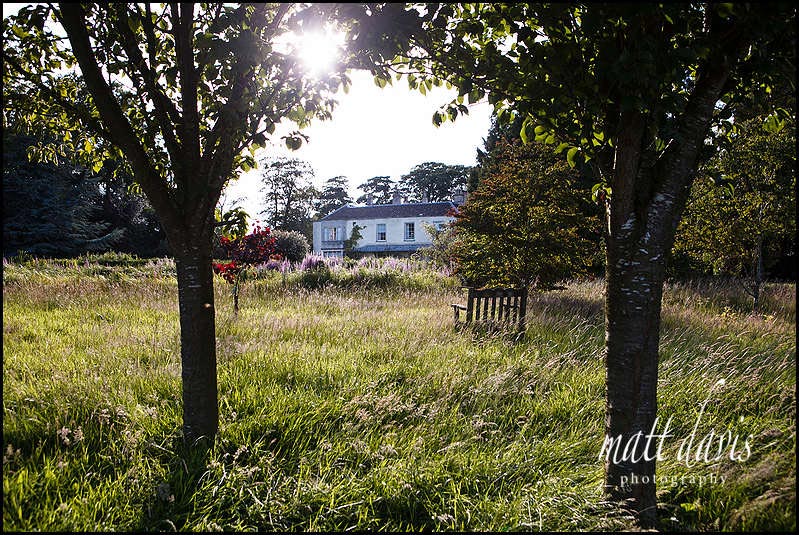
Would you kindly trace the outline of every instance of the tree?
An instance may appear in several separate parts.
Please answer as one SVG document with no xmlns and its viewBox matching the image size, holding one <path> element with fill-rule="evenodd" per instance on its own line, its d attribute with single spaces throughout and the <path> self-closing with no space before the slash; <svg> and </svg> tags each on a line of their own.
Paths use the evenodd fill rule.
<svg viewBox="0 0 799 535">
<path fill-rule="evenodd" d="M 170 255 L 164 232 L 152 207 L 146 198 L 136 187 L 132 176 L 128 173 L 115 173 L 116 168 L 123 164 L 116 160 L 106 160 L 101 169 L 96 175 L 102 197 L 102 217 L 114 227 L 123 230 L 121 237 L 112 245 L 115 251 L 135 254 L 140 257 L 149 257 Z"/>
<path fill-rule="evenodd" d="M 264 195 L 266 209 L 261 213 L 266 215 L 268 224 L 277 229 L 298 231 L 307 236 L 310 224 L 314 201 L 318 196 L 318 192 L 312 185 L 314 173 L 309 163 L 297 158 L 278 157 L 270 160 L 264 159 L 261 163 L 263 186 L 261 191 Z"/>
<path fill-rule="evenodd" d="M 763 117 L 757 117 L 741 123 L 737 142 L 709 162 L 704 176 L 693 184 L 685 215 L 678 228 L 675 245 L 675 254 L 684 254 L 714 272 L 732 275 L 743 279 L 745 290 L 752 296 L 754 309 L 758 309 L 761 287 L 765 277 L 765 270 L 779 258 L 781 246 L 795 236 L 796 193 L 795 154 L 795 129 L 784 126 L 777 132 L 769 132 L 763 128 Z M 715 181 L 709 173 L 716 175 Z"/>
<path fill-rule="evenodd" d="M 291 262 L 298 263 L 302 261 L 311 250 L 309 243 L 303 234 L 295 231 L 286 231 L 277 229 L 271 232 L 271 236 L 275 239 L 275 253 L 279 254 L 282 258 Z"/>
<path fill-rule="evenodd" d="M 459 165 L 449 165 L 437 162 L 426 162 L 417 165 L 407 174 L 403 175 L 400 179 L 400 184 L 408 194 L 409 202 L 422 202 L 425 198 L 429 202 L 451 201 L 453 192 L 458 189 L 465 189 L 470 170 L 469 166 Z"/>
<path fill-rule="evenodd" d="M 487 137 L 483 139 L 483 149 L 478 148 L 476 156 L 477 165 L 471 168 L 467 182 L 467 191 L 471 193 L 476 190 L 483 177 L 493 171 L 491 155 L 494 151 L 498 141 L 503 138 L 507 140 L 521 140 L 520 130 L 522 121 L 518 116 L 510 123 L 500 123 L 496 115 L 492 115 L 491 120 L 491 124 Z"/>
<path fill-rule="evenodd" d="M 358 225 L 355 221 L 353 223 L 350 236 L 343 242 L 344 256 L 352 258 L 353 256 L 359 240 L 363 239 L 363 236 L 360 231 L 366 227 Z"/>
<path fill-rule="evenodd" d="M 70 256 L 91 252 L 102 252 L 110 250 L 135 254 L 143 257 L 162 256 L 168 253 L 165 243 L 165 237 L 148 201 L 132 187 L 132 177 L 125 173 L 116 173 L 119 162 L 107 159 L 97 174 L 61 155 L 55 154 L 55 162 L 31 162 L 26 154 L 35 149 L 41 140 L 33 136 L 17 134 L 13 124 L 3 132 L 4 136 L 4 250 L 11 254 L 18 250 L 25 250 L 37 255 Z M 38 137 L 53 140 L 53 133 L 40 130 Z"/>
<path fill-rule="evenodd" d="M 3 186 L 3 253 L 15 254 L 22 250 L 35 255 L 58 256 L 72 256 L 88 252 L 98 252 L 107 250 L 122 240 L 126 229 L 113 226 L 104 216 L 102 203 L 103 199 L 98 178 L 86 176 L 86 171 L 61 159 L 56 163 L 39 164 L 28 162 L 26 151 L 34 141 L 31 137 L 14 135 L 4 131 Z"/>
<path fill-rule="evenodd" d="M 171 4 L 153 8 L 150 4 L 98 4 L 60 3 L 24 7 L 17 15 L 3 19 L 3 70 L 4 127 L 12 116 L 18 124 L 61 132 L 60 146 L 42 146 L 32 155 L 46 160 L 61 150 L 98 171 L 106 157 L 122 158 L 155 209 L 176 260 L 180 317 L 184 438 L 190 443 L 215 436 L 218 426 L 214 305 L 211 247 L 217 200 L 226 182 L 256 164 L 247 150 L 264 146 L 276 123 L 285 117 L 303 126 L 314 117 L 329 118 L 334 103 L 331 95 L 347 77 L 340 73 L 319 79 L 308 78 L 293 54 L 279 51 L 276 41 L 292 29 L 303 30 L 303 7 L 297 4 L 230 5 L 226 4 Z M 54 71 L 77 67 L 90 99 L 76 99 L 77 87 L 70 77 L 55 77 Z M 297 148 L 303 141 L 299 132 L 284 136 L 288 148 Z"/>
<path fill-rule="evenodd" d="M 343 176 L 338 176 L 329 179 L 325 182 L 324 186 L 315 203 L 315 209 L 317 212 L 317 217 L 320 219 L 331 213 L 337 209 L 353 202 L 348 192 L 349 186 L 347 177 Z"/>
<path fill-rule="evenodd" d="M 264 263 L 273 258 L 278 260 L 279 256 L 275 256 L 275 239 L 268 228 L 263 228 L 256 224 L 251 234 L 241 235 L 233 239 L 224 237 L 220 240 L 222 248 L 226 251 L 226 257 L 232 260 L 227 263 L 214 263 L 212 267 L 215 273 L 221 275 L 224 280 L 232 286 L 232 294 L 234 301 L 234 316 L 238 316 L 240 287 L 250 276 L 251 271 L 256 264 Z"/>
<path fill-rule="evenodd" d="M 590 239 L 593 219 L 585 215 L 589 201 L 584 187 L 580 187 L 578 174 L 567 165 L 565 161 L 542 144 L 534 143 L 525 146 L 519 141 L 510 142 L 501 138 L 491 153 L 496 162 L 491 173 L 484 177 L 478 188 L 459 209 L 454 223 L 455 239 L 452 250 L 457 266 L 456 272 L 472 286 L 533 286 L 543 289 L 551 288 L 555 282 L 584 271 L 590 258 L 586 251 L 595 250 L 600 235 L 596 231 L 593 243 Z"/>
<path fill-rule="evenodd" d="M 445 82 L 458 87 L 459 95 L 432 116 L 435 124 L 468 112 L 465 102 L 475 102 L 487 96 L 502 122 L 522 117 L 521 138 L 551 144 L 557 153 L 566 151 L 567 161 L 597 181 L 596 197 L 605 203 L 606 251 L 606 440 L 633 446 L 631 455 L 605 462 L 605 489 L 609 498 L 632 508 L 644 528 L 656 523 L 655 454 L 653 441 L 635 443 L 635 437 L 652 432 L 657 411 L 658 355 L 661 303 L 666 262 L 706 137 L 728 132 L 743 93 L 766 93 L 778 76 L 795 77 L 795 12 L 790 4 L 585 4 L 473 4 L 427 4 L 417 9 L 391 4 L 338 6 L 340 17 L 347 19 L 351 43 L 358 48 L 360 61 L 385 85 L 397 73 L 405 73 L 410 87 L 425 90 Z"/>
<path fill-rule="evenodd" d="M 357 188 L 365 193 L 356 200 L 357 203 L 363 203 L 367 202 L 368 196 L 371 195 L 373 204 L 391 204 L 393 197 L 393 192 L 396 185 L 388 176 L 376 176 L 369 179 Z"/>
</svg>

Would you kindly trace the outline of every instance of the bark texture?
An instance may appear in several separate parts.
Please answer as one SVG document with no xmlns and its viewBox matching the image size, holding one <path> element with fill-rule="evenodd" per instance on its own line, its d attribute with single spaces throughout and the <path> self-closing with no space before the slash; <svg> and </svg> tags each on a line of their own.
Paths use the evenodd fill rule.
<svg viewBox="0 0 799 535">
<path fill-rule="evenodd" d="M 213 440 L 218 428 L 218 405 L 213 278 L 209 243 L 207 248 L 197 247 L 176 257 L 180 319 L 181 354 L 184 415 L 184 438 L 188 443 L 193 443 L 202 438 Z"/>
<path fill-rule="evenodd" d="M 607 391 L 605 431 L 607 439 L 619 441 L 622 452 L 629 444 L 628 453 L 622 460 L 607 458 L 605 465 L 605 490 L 608 498 L 621 503 L 634 512 L 642 529 L 655 527 L 657 522 L 656 473 L 656 440 L 647 441 L 645 437 L 652 431 L 657 411 L 657 392 L 660 318 L 666 263 L 694 176 L 699 149 L 708 133 L 715 103 L 724 92 L 730 73 L 729 57 L 721 56 L 700 71 L 695 88 L 681 118 L 679 129 L 668 148 L 654 160 L 642 149 L 652 141 L 647 136 L 647 118 L 644 112 L 633 110 L 621 112 L 618 117 L 616 137 L 618 141 L 612 170 L 607 170 L 613 192 L 607 210 L 605 313 L 606 319 L 606 351 L 605 356 Z"/>
<path fill-rule="evenodd" d="M 659 338 L 661 303 L 665 267 L 658 257 L 663 247 L 645 248 L 632 227 L 629 234 L 608 241 L 607 252 L 605 316 L 606 320 L 606 381 L 607 385 L 606 436 L 620 438 L 623 446 L 636 443 L 636 435 L 645 436 L 652 430 L 657 412 L 657 389 Z M 610 459 L 606 462 L 606 488 L 612 500 L 626 502 L 628 506 L 637 512 L 642 526 L 651 526 L 656 520 L 655 468 L 654 441 L 646 449 L 646 441 L 640 438 L 630 457 L 617 463 Z"/>
</svg>

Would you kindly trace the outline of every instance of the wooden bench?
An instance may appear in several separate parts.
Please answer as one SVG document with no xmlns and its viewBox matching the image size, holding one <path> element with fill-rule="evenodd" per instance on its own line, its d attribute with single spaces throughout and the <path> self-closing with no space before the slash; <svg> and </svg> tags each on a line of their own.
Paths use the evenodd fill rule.
<svg viewBox="0 0 799 535">
<path fill-rule="evenodd" d="M 502 328 L 516 327 L 517 332 L 523 332 L 525 328 L 525 321 L 527 302 L 527 288 L 500 288 L 478 289 L 471 287 L 464 287 L 467 291 L 467 305 L 453 304 L 455 326 L 459 326 L 460 311 L 466 311 L 465 324 L 475 323 L 486 327 L 491 330 Z"/>
</svg>

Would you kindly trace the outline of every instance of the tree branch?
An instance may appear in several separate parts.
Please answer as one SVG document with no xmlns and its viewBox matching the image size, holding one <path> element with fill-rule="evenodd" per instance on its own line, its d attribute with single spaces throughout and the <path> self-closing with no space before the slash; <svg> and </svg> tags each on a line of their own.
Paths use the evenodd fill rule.
<svg viewBox="0 0 799 535">
<path fill-rule="evenodd" d="M 121 149 L 130 163 L 137 180 L 160 217 L 168 233 L 182 227 L 182 222 L 166 184 L 154 168 L 144 148 L 140 143 L 135 132 L 125 116 L 110 87 L 102 77 L 102 73 L 90 44 L 89 34 L 86 29 L 85 12 L 80 3 L 60 3 L 60 9 L 64 28 L 69 38 L 72 50 L 79 64 L 83 77 L 97 107 L 103 122 L 108 128 L 112 143 Z"/>
<path fill-rule="evenodd" d="M 173 17 L 173 33 L 175 38 L 176 52 L 176 58 L 180 73 L 181 97 L 183 112 L 183 120 L 181 125 L 181 136 L 185 153 L 186 178 L 191 179 L 200 176 L 196 168 L 200 160 L 200 142 L 198 104 L 198 77 L 194 64 L 193 41 L 193 3 L 181 3 L 179 7 L 175 4 L 170 4 Z"/>
<path fill-rule="evenodd" d="M 245 63 L 246 57 L 239 57 L 232 70 L 233 85 L 230 96 L 220 111 L 218 119 L 206 140 L 202 160 L 201 168 L 209 170 L 209 186 L 221 189 L 221 185 L 228 179 L 234 157 L 233 144 L 238 137 L 234 134 L 235 130 L 244 128 L 237 119 L 241 115 L 236 109 L 240 104 L 246 84 L 247 73 L 254 67 Z M 290 4 L 285 3 L 280 5 L 266 32 L 275 33 L 280 22 L 289 10 Z M 250 26 L 257 32 L 266 13 L 266 8 L 265 4 L 259 4 L 252 16 Z M 209 209 L 210 198 L 203 206 L 203 210 Z M 215 206 L 216 198 L 210 206 Z"/>
<path fill-rule="evenodd" d="M 13 58 L 4 53 L 4 61 L 22 75 L 25 80 L 31 83 L 44 93 L 59 106 L 79 119 L 98 135 L 110 142 L 114 144 L 114 140 L 110 132 L 104 128 L 102 124 L 93 117 L 88 109 L 82 106 L 69 101 L 60 96 L 54 89 L 49 87 L 36 79 L 35 75 L 26 70 Z"/>
<path fill-rule="evenodd" d="M 732 63 L 738 59 L 746 44 L 741 37 L 743 29 L 737 24 L 732 28 L 726 29 L 723 34 L 724 39 L 719 42 L 710 35 L 711 42 L 718 42 L 716 49 L 699 68 L 696 82 L 680 121 L 676 136 L 665 152 L 671 152 L 659 158 L 654 168 L 656 181 L 660 182 L 653 189 L 649 213 L 659 212 L 670 223 L 659 226 L 655 223 L 648 223 L 648 231 L 653 232 L 667 232 L 673 237 L 679 220 L 678 216 L 686 203 L 690 185 L 695 174 L 691 172 L 695 166 L 700 147 L 708 133 L 716 103 L 725 89 L 729 90 L 728 80 L 732 69 Z M 711 24 L 711 32 L 721 32 L 719 24 Z"/>
<path fill-rule="evenodd" d="M 125 12 L 121 9 L 116 14 L 115 26 L 120 35 L 123 47 L 132 65 L 138 70 L 139 76 L 144 82 L 147 91 L 154 106 L 157 122 L 177 175 L 182 167 L 182 153 L 180 144 L 175 136 L 174 125 L 169 116 L 169 109 L 174 108 L 174 115 L 179 116 L 170 99 L 166 96 L 158 85 L 153 72 L 147 65 L 138 47 L 136 37 L 127 24 Z M 130 76 L 138 86 L 137 76 Z"/>
</svg>

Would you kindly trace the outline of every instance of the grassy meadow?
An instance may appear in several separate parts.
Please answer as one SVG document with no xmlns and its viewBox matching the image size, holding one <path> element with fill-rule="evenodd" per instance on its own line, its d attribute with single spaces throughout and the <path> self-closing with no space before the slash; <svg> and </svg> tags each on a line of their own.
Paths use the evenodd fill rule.
<svg viewBox="0 0 799 535">
<path fill-rule="evenodd" d="M 527 333 L 516 344 L 501 336 L 480 337 L 453 330 L 451 302 L 463 302 L 456 281 L 432 273 L 363 273 L 352 285 L 335 276 L 315 290 L 304 287 L 297 275 L 268 274 L 243 286 L 239 316 L 234 319 L 229 287 L 217 277 L 216 302 L 220 430 L 215 446 L 207 452 L 186 451 L 181 440 L 181 393 L 176 280 L 169 261 L 99 262 L 86 260 L 3 262 L 3 530 L 83 531 L 404 530 L 622 530 L 631 528 L 630 518 L 612 513 L 601 497 L 604 396 L 602 281 L 572 281 L 563 290 L 530 296 Z M 796 413 L 796 285 L 769 284 L 761 313 L 752 314 L 742 291 L 727 283 L 668 284 L 664 299 L 658 414 L 671 422 L 658 471 L 661 528 L 676 531 L 795 529 Z M 711 461 L 677 459 L 681 442 L 693 432 L 697 443 L 711 432 L 738 438 L 735 461 L 727 448 L 710 447 Z"/>
</svg>

